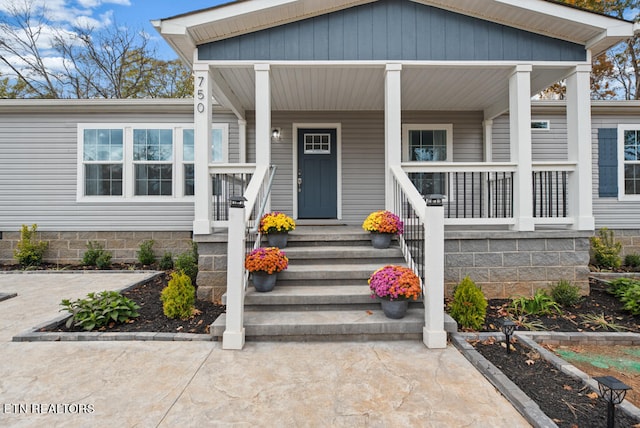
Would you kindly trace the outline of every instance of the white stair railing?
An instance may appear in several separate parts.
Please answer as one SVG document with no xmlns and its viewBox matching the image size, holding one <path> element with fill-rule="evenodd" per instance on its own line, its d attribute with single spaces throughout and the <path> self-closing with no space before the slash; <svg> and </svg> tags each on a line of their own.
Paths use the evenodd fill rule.
<svg viewBox="0 0 640 428">
<path fill-rule="evenodd" d="M 447 337 L 444 327 L 444 210 L 441 199 L 433 199 L 430 204 L 424 200 L 402 168 L 398 166 L 391 166 L 391 170 L 394 183 L 393 188 L 394 211 L 406 224 L 407 234 L 400 236 L 401 247 L 406 260 L 423 281 L 423 294 L 425 309 L 425 325 L 423 329 L 423 341 L 428 348 L 445 348 L 447 343 Z M 414 245 L 418 242 L 419 248 Z"/>
</svg>

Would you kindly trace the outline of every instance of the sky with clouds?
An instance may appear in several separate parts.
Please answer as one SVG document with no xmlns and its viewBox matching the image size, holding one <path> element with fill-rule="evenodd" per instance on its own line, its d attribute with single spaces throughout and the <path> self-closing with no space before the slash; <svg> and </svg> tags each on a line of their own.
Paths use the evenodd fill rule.
<svg viewBox="0 0 640 428">
<path fill-rule="evenodd" d="M 133 28 L 141 28 L 151 36 L 158 49 L 159 58 L 170 60 L 177 57 L 156 31 L 150 24 L 151 20 L 169 17 L 196 10 L 204 9 L 229 2 L 229 0 L 0 0 L 0 13 L 4 12 L 14 3 L 22 4 L 26 1 L 31 1 L 37 4 L 43 4 L 47 11 L 47 15 L 52 25 L 63 29 L 72 26 L 88 26 L 94 28 L 99 28 L 117 23 L 117 25 Z"/>
</svg>

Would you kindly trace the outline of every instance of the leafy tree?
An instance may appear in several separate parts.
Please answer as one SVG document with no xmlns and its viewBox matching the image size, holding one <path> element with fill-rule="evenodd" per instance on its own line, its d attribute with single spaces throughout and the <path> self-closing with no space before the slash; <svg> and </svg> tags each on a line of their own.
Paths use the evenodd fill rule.
<svg viewBox="0 0 640 428">
<path fill-rule="evenodd" d="M 142 31 L 113 24 L 101 30 L 89 27 L 72 27 L 62 28 L 49 20 L 45 3 L 33 0 L 12 0 L 5 13 L 0 15 L 0 60 L 12 71 L 12 76 L 5 76 L 0 82 L 0 96 L 8 98 L 28 97 L 35 98 L 132 98 L 155 97 L 187 97 L 192 95 L 191 73 L 178 60 L 168 61 L 156 59 L 156 50 L 151 46 L 149 36 Z"/>
<path fill-rule="evenodd" d="M 597 99 L 623 98 L 628 99 L 640 99 L 640 39 L 635 36 L 593 59 L 592 77 L 591 82 L 592 98 Z M 558 0 L 558 1 L 577 7 L 618 18 L 638 21 L 640 17 L 639 9 L 640 5 L 640 0 Z M 564 82 L 559 82 L 543 92 L 542 97 L 549 97 L 564 98 L 565 91 Z M 629 14 L 636 14 L 630 18 Z"/>
</svg>

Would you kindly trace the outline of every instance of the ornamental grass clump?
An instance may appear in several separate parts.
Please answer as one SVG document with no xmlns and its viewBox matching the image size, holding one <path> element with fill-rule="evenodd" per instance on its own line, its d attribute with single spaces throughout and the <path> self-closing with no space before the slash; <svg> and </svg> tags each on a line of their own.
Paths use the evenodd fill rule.
<svg viewBox="0 0 640 428">
<path fill-rule="evenodd" d="M 276 273 L 288 268 L 288 259 L 284 252 L 282 252 L 278 247 L 267 247 L 265 248 L 259 248 L 255 249 L 245 257 L 245 268 L 251 272 L 256 272 L 261 271 L 270 274 Z"/>
<path fill-rule="evenodd" d="M 287 232 L 291 231 L 295 229 L 295 221 L 290 217 L 283 213 L 279 212 L 273 212 L 271 213 L 267 213 L 263 215 L 260 221 L 260 232 L 263 234 L 275 233 L 280 232 Z"/>
<path fill-rule="evenodd" d="M 401 234 L 403 233 L 404 224 L 397 215 L 389 211 L 384 210 L 382 211 L 377 211 L 370 214 L 364 221 L 362 226 L 364 230 L 372 232 L 384 233 Z"/>
<path fill-rule="evenodd" d="M 422 292 L 419 278 L 410 268 L 393 265 L 387 265 L 375 271 L 370 277 L 368 281 L 372 298 L 378 297 L 392 301 L 397 300 L 406 300 L 410 299 L 417 300 Z"/>
</svg>

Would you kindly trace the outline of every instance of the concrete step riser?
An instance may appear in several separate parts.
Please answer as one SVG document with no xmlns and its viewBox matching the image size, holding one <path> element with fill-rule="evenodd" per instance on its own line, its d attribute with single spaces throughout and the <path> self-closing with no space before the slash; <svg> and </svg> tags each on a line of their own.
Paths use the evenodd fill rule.
<svg viewBox="0 0 640 428">
<path fill-rule="evenodd" d="M 320 267 L 328 265 L 338 265 L 362 263 L 367 264 L 379 264 L 381 267 L 390 264 L 396 264 L 401 265 L 405 263 L 405 259 L 401 257 L 389 258 L 390 257 L 382 258 L 339 258 L 327 259 L 329 258 L 321 259 L 319 258 L 315 259 L 291 257 L 287 255 L 290 262 L 300 266 L 316 266 Z"/>
<path fill-rule="evenodd" d="M 372 302 L 360 303 L 351 303 L 347 304 L 343 303 L 312 304 L 311 302 L 307 303 L 275 304 L 262 304 L 254 302 L 254 303 L 245 305 L 245 310 L 249 311 L 330 311 L 355 310 L 369 311 L 380 310 L 380 304 L 370 299 Z M 422 308 L 422 302 L 414 302 L 409 305 L 409 309 L 418 309 Z"/>
</svg>

